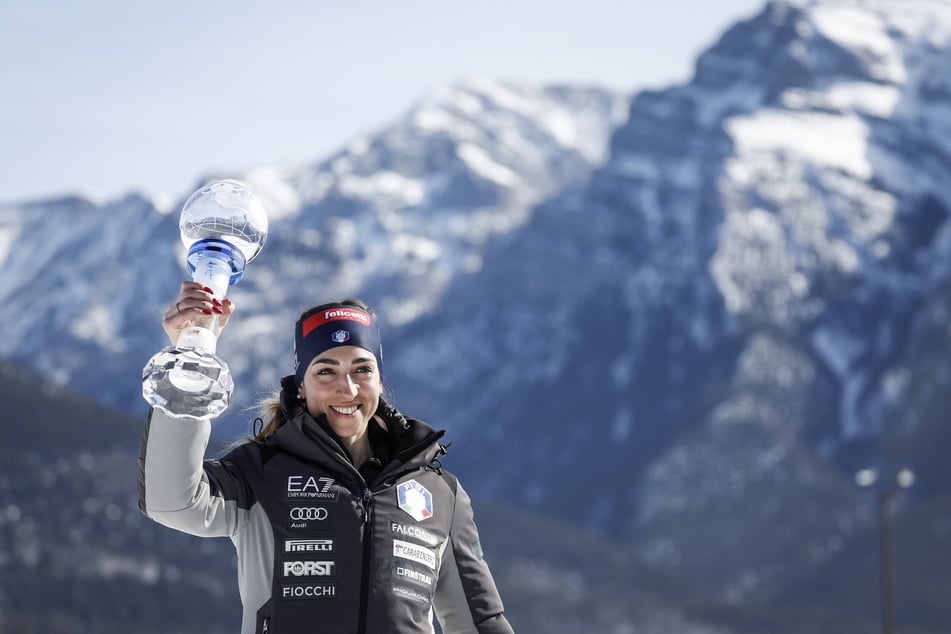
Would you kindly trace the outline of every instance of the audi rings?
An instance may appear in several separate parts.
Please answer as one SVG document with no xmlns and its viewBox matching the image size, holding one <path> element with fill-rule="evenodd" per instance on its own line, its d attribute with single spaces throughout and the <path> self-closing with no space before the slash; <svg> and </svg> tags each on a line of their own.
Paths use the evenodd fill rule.
<svg viewBox="0 0 951 634">
<path fill-rule="evenodd" d="M 326 508 L 322 507 L 298 507 L 290 509 L 290 519 L 296 521 L 314 520 L 319 521 L 326 520 L 328 516 L 328 512 Z"/>
</svg>

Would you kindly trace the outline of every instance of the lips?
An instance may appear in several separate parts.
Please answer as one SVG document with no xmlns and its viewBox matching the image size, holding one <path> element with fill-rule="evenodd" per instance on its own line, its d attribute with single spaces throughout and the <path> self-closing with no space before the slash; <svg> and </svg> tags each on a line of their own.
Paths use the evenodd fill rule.
<svg viewBox="0 0 951 634">
<path fill-rule="evenodd" d="M 345 415 L 351 415 L 355 413 L 359 408 L 357 405 L 345 407 L 330 405 L 331 409 L 337 413 Z"/>
</svg>

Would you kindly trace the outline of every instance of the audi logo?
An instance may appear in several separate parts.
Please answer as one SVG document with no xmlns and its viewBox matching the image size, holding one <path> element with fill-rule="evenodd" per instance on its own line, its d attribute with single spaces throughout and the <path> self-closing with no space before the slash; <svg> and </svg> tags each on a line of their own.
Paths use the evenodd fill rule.
<svg viewBox="0 0 951 634">
<path fill-rule="evenodd" d="M 325 520 L 328 516 L 328 512 L 326 508 L 322 507 L 298 507 L 290 509 L 290 519 L 295 521 L 310 520 Z"/>
</svg>

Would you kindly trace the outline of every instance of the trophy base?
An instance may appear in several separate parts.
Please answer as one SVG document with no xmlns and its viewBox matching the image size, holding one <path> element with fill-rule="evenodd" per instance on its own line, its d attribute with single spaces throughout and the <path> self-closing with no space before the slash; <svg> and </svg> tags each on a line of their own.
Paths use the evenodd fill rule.
<svg viewBox="0 0 951 634">
<path fill-rule="evenodd" d="M 215 355 L 192 348 L 167 347 L 152 357 L 143 370 L 143 395 L 146 401 L 155 408 L 174 418 L 199 421 L 217 417 L 228 407 L 233 390 L 233 379 L 226 363 Z"/>
</svg>

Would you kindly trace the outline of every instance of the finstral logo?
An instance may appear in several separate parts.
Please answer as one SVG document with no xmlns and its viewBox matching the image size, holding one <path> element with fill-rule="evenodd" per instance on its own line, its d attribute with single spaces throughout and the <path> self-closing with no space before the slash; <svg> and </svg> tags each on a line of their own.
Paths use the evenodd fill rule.
<svg viewBox="0 0 951 634">
<path fill-rule="evenodd" d="M 418 584 L 427 588 L 431 588 L 434 586 L 435 578 L 433 574 L 427 573 L 416 569 L 409 565 L 405 565 L 398 562 L 394 563 L 394 571 L 393 576 L 395 580 L 400 581 L 406 580 Z"/>
</svg>

